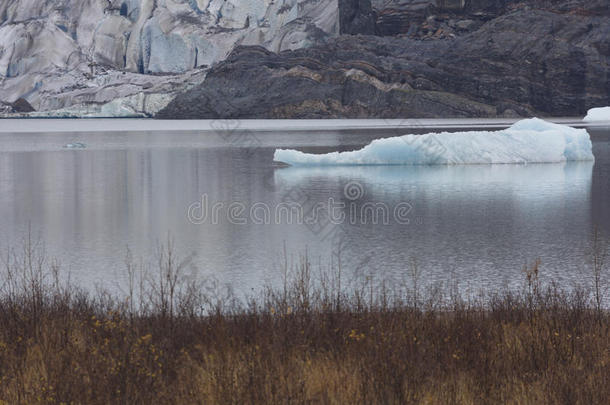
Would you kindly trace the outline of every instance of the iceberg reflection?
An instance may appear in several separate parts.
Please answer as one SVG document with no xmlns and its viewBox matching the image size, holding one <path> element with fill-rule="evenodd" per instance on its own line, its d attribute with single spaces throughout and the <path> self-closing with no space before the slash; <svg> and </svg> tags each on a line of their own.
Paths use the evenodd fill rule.
<svg viewBox="0 0 610 405">
<path fill-rule="evenodd" d="M 420 190 L 426 193 L 442 192 L 451 199 L 450 191 L 460 195 L 467 194 L 474 198 L 478 195 L 510 191 L 518 193 L 519 199 L 527 200 L 547 198 L 550 204 L 555 198 L 584 197 L 590 192 L 592 173 L 594 162 L 584 161 L 552 164 L 504 165 L 475 166 L 471 165 L 457 166 L 360 166 L 292 167 L 276 170 L 274 175 L 277 187 L 310 187 L 310 183 L 324 179 L 361 181 L 369 192 L 398 193 Z"/>
</svg>

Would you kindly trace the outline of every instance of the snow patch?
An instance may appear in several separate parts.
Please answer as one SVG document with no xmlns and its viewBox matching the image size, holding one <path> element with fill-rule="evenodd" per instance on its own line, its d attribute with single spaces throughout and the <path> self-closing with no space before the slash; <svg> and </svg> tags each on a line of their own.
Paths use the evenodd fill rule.
<svg viewBox="0 0 610 405">
<path fill-rule="evenodd" d="M 534 118 L 517 122 L 510 127 L 499 131 L 481 131 L 429 133 L 424 135 L 406 135 L 398 137 L 376 139 L 362 149 L 348 152 L 335 152 L 324 154 L 311 154 L 289 149 L 276 149 L 273 160 L 296 166 L 374 165 L 444 165 L 475 164 L 546 163 L 570 161 L 585 161 L 594 160 L 591 141 L 586 129 L 577 129 Z"/>
<path fill-rule="evenodd" d="M 610 121 L 610 106 L 608 107 L 602 107 L 589 109 L 587 114 L 583 120 L 587 122 L 604 121 Z"/>
</svg>

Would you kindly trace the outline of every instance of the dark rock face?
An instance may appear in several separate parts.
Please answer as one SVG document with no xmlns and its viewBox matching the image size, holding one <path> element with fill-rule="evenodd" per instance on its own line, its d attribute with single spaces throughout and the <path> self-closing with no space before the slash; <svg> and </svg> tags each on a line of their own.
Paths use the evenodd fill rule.
<svg viewBox="0 0 610 405">
<path fill-rule="evenodd" d="M 0 101 L 0 113 L 4 114 L 19 113 L 27 113 L 36 111 L 27 100 L 23 98 L 18 98 L 14 103 L 4 102 Z"/>
<path fill-rule="evenodd" d="M 452 37 L 428 37 L 424 40 L 402 36 L 343 36 L 329 39 L 311 48 L 275 54 L 258 47 L 242 47 L 235 50 L 228 59 L 211 70 L 204 83 L 179 96 L 158 114 L 159 118 L 286 118 L 437 117 L 554 116 L 583 115 L 588 108 L 610 104 L 609 66 L 610 62 L 610 13 L 594 1 L 577 3 L 584 7 L 571 6 L 565 11 L 565 2 L 553 1 L 553 9 L 519 6 L 485 22 L 473 19 L 454 26 L 463 33 Z M 473 3 L 466 2 L 465 8 L 473 7 Z"/>
<path fill-rule="evenodd" d="M 414 38 L 426 39 L 430 38 L 435 39 L 455 36 L 476 30 L 485 22 L 509 12 L 527 7 L 561 13 L 572 13 L 584 15 L 608 15 L 608 8 L 610 4 L 607 0 L 592 0 L 588 1 L 580 0 L 371 0 L 376 16 L 375 26 L 377 35 L 389 36 L 404 35 Z M 465 20 L 475 24 L 459 24 Z"/>
<path fill-rule="evenodd" d="M 322 47 L 283 53 L 278 55 L 259 47 L 240 47 L 208 76 L 204 85 L 179 96 L 157 115 L 158 118 L 309 118 L 424 116 L 487 116 L 495 113 L 495 109 L 448 93 L 414 89 L 408 82 L 415 83 L 416 77 L 411 76 L 410 69 L 431 70 L 423 63 L 399 59 L 387 54 L 391 46 L 377 41 L 376 37 L 364 37 L 358 42 L 343 38 Z M 383 61 L 374 54 L 379 50 L 386 54 Z M 420 87 L 434 87 L 420 80 Z"/>
<path fill-rule="evenodd" d="M 373 11 L 370 0 L 338 0 L 339 10 L 339 18 L 340 34 L 375 34 L 375 23 L 376 17 Z"/>
<path fill-rule="evenodd" d="M 391 36 L 401 34 L 407 34 L 412 35 L 417 32 L 428 16 L 432 15 L 435 5 L 435 0 L 372 0 L 373 7 L 376 11 L 376 31 L 378 35 L 387 36 Z"/>
<path fill-rule="evenodd" d="M 23 98 L 19 98 L 19 99 L 15 101 L 12 105 L 12 108 L 14 112 L 21 113 L 25 113 L 32 112 L 36 111 L 30 104 L 28 101 Z"/>
</svg>

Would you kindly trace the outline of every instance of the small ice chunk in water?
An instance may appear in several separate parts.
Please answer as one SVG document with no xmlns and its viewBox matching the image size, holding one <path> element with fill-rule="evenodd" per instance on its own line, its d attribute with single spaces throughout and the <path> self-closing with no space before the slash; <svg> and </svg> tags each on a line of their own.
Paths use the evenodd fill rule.
<svg viewBox="0 0 610 405">
<path fill-rule="evenodd" d="M 587 122 L 604 121 L 610 121 L 610 106 L 608 107 L 602 107 L 589 109 L 587 114 L 583 120 Z"/>
<path fill-rule="evenodd" d="M 83 143 L 79 142 L 75 142 L 73 143 L 69 143 L 64 146 L 64 148 L 69 149 L 82 149 L 86 148 L 86 145 Z"/>
<path fill-rule="evenodd" d="M 311 154 L 289 149 L 276 149 L 274 156 L 275 161 L 295 166 L 369 165 L 445 165 L 468 164 L 546 163 L 572 161 L 589 161 L 594 159 L 590 137 L 586 130 L 547 122 L 540 119 L 534 118 L 519 121 L 507 129 L 498 131 L 479 131 L 430 133 L 423 135 L 407 135 L 396 137 L 376 139 L 360 150 L 345 152 L 333 152 L 325 154 Z"/>
</svg>

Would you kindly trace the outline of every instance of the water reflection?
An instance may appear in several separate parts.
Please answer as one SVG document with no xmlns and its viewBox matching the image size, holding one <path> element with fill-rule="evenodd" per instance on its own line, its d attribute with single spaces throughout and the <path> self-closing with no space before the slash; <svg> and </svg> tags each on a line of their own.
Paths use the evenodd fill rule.
<svg viewBox="0 0 610 405">
<path fill-rule="evenodd" d="M 153 261 L 156 245 L 171 233 L 181 254 L 193 256 L 199 275 L 211 274 L 245 292 L 259 287 L 263 282 L 277 280 L 284 241 L 293 254 L 307 250 L 313 262 L 327 266 L 334 246 L 308 224 L 284 223 L 238 225 L 221 216 L 219 223 L 192 224 L 187 217 L 187 208 L 205 194 L 211 202 L 239 202 L 248 207 L 261 202 L 271 207 L 306 195 L 309 203 L 335 201 L 360 206 L 369 202 L 395 205 L 405 201 L 412 206 L 408 223 L 379 224 L 356 219 L 338 225 L 346 238 L 343 266 L 356 268 L 365 261 L 367 269 L 389 278 L 402 278 L 410 257 L 418 257 L 426 282 L 445 281 L 452 274 L 474 289 L 521 282 L 521 265 L 540 257 L 546 274 L 561 282 L 579 281 L 583 258 L 583 244 L 596 218 L 592 218 L 592 161 L 563 164 L 431 167 L 342 167 L 274 169 L 271 164 L 274 148 L 168 148 L 66 151 L 0 152 L 0 246 L 15 246 L 29 227 L 45 242 L 48 253 L 59 258 L 75 280 L 89 287 L 96 283 L 121 283 L 126 245 L 145 261 Z M 344 193 L 348 182 L 358 182 L 364 191 L 357 199 Z M 607 202 L 607 191 L 596 191 L 596 199 Z M 596 166 L 606 162 L 598 158 Z"/>
<path fill-rule="evenodd" d="M 353 265 L 366 256 L 368 266 L 397 277 L 401 276 L 410 257 L 418 257 L 429 281 L 444 281 L 452 271 L 463 281 L 477 287 L 495 285 L 500 282 L 511 284 L 519 283 L 521 266 L 538 258 L 542 259 L 544 269 L 559 281 L 575 280 L 583 265 L 583 245 L 591 229 L 590 205 L 593 162 L 574 162 L 565 164 L 441 166 L 390 166 L 303 168 L 289 168 L 276 171 L 275 180 L 279 189 L 299 189 L 314 190 L 334 184 L 335 194 L 341 199 L 342 184 L 355 181 L 361 183 L 364 194 L 356 203 L 384 202 L 391 206 L 407 201 L 412 207 L 410 224 L 369 225 L 365 218 L 345 225 Z M 343 196 L 348 208 L 353 202 Z"/>
</svg>

